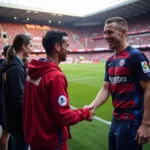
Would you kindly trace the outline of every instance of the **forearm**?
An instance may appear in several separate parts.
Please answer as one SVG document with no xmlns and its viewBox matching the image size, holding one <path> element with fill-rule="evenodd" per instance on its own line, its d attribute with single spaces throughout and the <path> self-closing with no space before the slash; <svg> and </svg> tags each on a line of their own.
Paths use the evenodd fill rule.
<svg viewBox="0 0 150 150">
<path fill-rule="evenodd" d="M 108 89 L 104 89 L 102 88 L 98 93 L 95 99 L 92 103 L 91 105 L 95 108 L 94 109 L 100 106 L 106 102 L 110 95 L 110 91 Z"/>
<path fill-rule="evenodd" d="M 150 91 L 146 91 L 144 97 L 145 97 L 144 102 L 144 114 L 142 122 L 142 125 L 145 125 L 150 126 Z"/>
<path fill-rule="evenodd" d="M 55 112 L 55 116 L 56 120 L 55 121 L 58 125 L 65 126 L 70 126 L 78 123 L 84 120 L 89 118 L 90 116 L 90 112 L 88 108 L 87 108 L 72 110 L 68 107 L 68 109 L 65 109 L 59 110 Z"/>
</svg>

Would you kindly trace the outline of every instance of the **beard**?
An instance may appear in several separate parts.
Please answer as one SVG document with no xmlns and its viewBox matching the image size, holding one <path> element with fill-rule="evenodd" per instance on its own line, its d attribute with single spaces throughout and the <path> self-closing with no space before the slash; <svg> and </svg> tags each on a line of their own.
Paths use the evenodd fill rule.
<svg viewBox="0 0 150 150">
<path fill-rule="evenodd" d="M 62 60 L 60 61 L 66 61 L 66 57 L 64 57 L 60 59 Z"/>
<path fill-rule="evenodd" d="M 60 54 L 59 57 L 60 63 L 62 61 L 66 61 L 67 57 L 67 55 L 65 54 Z"/>
</svg>

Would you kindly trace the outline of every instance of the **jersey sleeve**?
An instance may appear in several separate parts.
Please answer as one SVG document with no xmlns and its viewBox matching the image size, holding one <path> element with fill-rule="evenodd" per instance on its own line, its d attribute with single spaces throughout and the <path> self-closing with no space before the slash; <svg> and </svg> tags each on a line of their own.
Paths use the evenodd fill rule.
<svg viewBox="0 0 150 150">
<path fill-rule="evenodd" d="M 137 80 L 141 81 L 145 81 L 149 79 L 150 79 L 150 71 L 149 62 L 147 58 L 143 53 L 139 52 L 140 53 L 136 53 L 132 55 L 131 56 L 131 60 L 130 58 L 131 64 L 131 70 L 133 74 L 136 78 Z"/>
<path fill-rule="evenodd" d="M 72 110 L 69 105 L 69 99 L 67 89 L 67 82 L 65 78 L 66 77 L 61 76 L 57 76 L 52 82 L 51 86 L 50 97 L 51 106 L 53 114 L 54 119 L 56 124 L 62 126 L 68 126 L 76 124 L 81 121 L 85 119 L 89 118 L 90 114 L 89 109 L 87 108 Z"/>
</svg>

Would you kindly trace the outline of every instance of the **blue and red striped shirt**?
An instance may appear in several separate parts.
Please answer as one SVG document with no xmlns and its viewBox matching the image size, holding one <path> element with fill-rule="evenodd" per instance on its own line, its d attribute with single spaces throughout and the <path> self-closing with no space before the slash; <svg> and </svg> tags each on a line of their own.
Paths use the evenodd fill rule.
<svg viewBox="0 0 150 150">
<path fill-rule="evenodd" d="M 112 102 L 114 107 L 113 115 L 115 119 L 122 120 L 126 120 L 133 121 L 136 123 L 140 123 L 138 122 L 142 119 L 143 113 L 144 92 L 140 85 L 140 81 L 145 81 L 150 79 L 150 71 L 148 63 L 149 63 L 148 60 L 144 54 L 137 49 L 134 48 L 130 46 L 128 46 L 125 50 L 118 54 L 115 54 L 108 59 L 106 63 L 106 68 L 105 77 L 104 81 L 106 81 L 110 83 L 110 89 L 112 98 Z"/>
</svg>

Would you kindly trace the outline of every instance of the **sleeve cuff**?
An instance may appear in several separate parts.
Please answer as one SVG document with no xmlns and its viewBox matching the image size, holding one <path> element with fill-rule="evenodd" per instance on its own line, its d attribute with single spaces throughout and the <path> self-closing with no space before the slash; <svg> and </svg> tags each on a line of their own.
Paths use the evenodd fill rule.
<svg viewBox="0 0 150 150">
<path fill-rule="evenodd" d="M 83 108 L 84 112 L 85 113 L 84 118 L 87 119 L 90 117 L 90 110 L 87 108 Z"/>
</svg>

